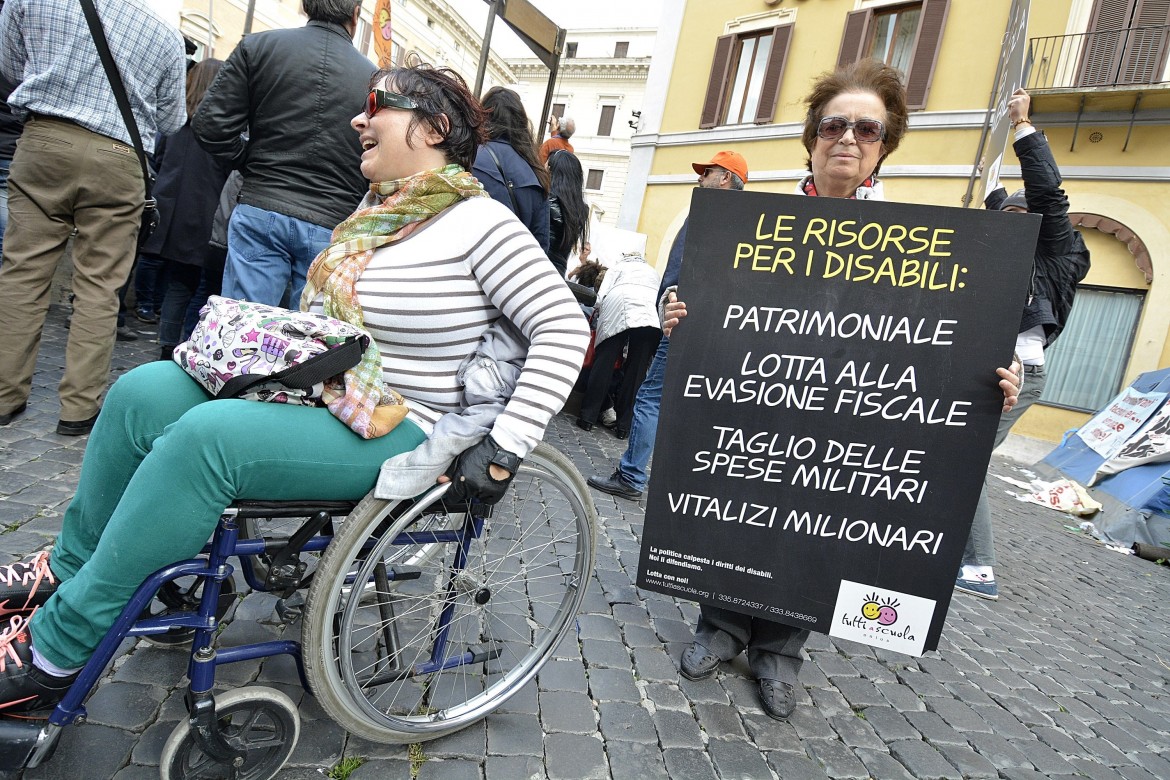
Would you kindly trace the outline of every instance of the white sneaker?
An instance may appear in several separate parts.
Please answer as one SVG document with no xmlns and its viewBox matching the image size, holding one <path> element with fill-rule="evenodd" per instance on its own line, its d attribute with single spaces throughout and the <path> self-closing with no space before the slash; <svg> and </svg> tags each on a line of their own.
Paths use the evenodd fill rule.
<svg viewBox="0 0 1170 780">
<path fill-rule="evenodd" d="M 600 423 L 607 428 L 612 428 L 617 423 L 617 415 L 615 410 L 611 407 L 602 412 L 600 416 Z"/>
</svg>

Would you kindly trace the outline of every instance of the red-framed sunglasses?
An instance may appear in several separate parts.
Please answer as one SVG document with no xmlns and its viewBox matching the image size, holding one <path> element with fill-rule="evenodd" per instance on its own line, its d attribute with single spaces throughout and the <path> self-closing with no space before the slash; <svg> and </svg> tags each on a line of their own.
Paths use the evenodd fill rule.
<svg viewBox="0 0 1170 780">
<path fill-rule="evenodd" d="M 414 110 L 418 108 L 418 103 L 410 97 L 380 89 L 374 89 L 368 94 L 364 110 L 367 117 L 371 118 L 384 108 L 392 108 L 404 110 Z"/>
</svg>

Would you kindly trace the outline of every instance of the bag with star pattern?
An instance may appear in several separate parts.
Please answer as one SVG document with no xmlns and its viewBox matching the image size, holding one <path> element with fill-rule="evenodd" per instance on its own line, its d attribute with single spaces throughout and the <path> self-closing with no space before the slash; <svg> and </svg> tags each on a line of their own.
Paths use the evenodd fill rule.
<svg viewBox="0 0 1170 780">
<path fill-rule="evenodd" d="M 321 405 L 326 383 L 357 365 L 370 342 L 370 336 L 360 328 L 332 317 L 211 295 L 200 313 L 200 319 L 190 338 L 174 349 L 173 360 L 216 399 L 234 398 L 312 406 Z"/>
</svg>

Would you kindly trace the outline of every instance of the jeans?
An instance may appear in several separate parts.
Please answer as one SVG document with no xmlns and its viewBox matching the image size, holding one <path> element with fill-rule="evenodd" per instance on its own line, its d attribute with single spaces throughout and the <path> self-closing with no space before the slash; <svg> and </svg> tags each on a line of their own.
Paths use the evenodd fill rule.
<svg viewBox="0 0 1170 780">
<path fill-rule="evenodd" d="M 635 400 L 627 450 L 623 454 L 618 467 L 619 478 L 634 489 L 645 491 L 649 476 L 647 469 L 653 451 L 658 423 L 669 342 L 669 338 L 662 336 Z"/>
<path fill-rule="evenodd" d="M 3 235 L 7 226 L 8 204 L 8 194 L 7 183 L 10 164 L 10 160 L 0 160 L 0 262 L 2 262 L 2 257 Z"/>
<path fill-rule="evenodd" d="M 159 334 L 158 339 L 162 347 L 173 347 L 183 341 L 183 328 L 189 306 L 198 287 L 203 269 L 199 266 L 175 262 L 169 262 L 166 276 L 168 281 L 160 312 Z"/>
<path fill-rule="evenodd" d="M 418 446 L 426 438 L 418 426 L 406 420 L 385 436 L 367 440 L 355 435 L 325 408 L 230 399 L 214 400 L 173 362 L 158 361 L 141 365 L 120 378 L 111 389 L 85 449 L 77 491 L 64 516 L 63 527 L 51 554 L 51 568 L 61 586 L 29 621 L 38 650 L 53 663 L 64 668 L 83 666 L 134 592 L 150 573 L 168 564 L 195 556 L 211 535 L 223 509 L 237 498 L 272 500 L 353 500 L 372 490 L 384 460 Z"/>
<path fill-rule="evenodd" d="M 332 230 L 299 219 L 240 203 L 233 212 L 228 226 L 228 253 L 223 282 L 223 296 L 298 310 L 308 269 L 312 261 L 330 242 Z"/>
<path fill-rule="evenodd" d="M 153 313 L 159 313 L 166 288 L 165 260 L 157 255 L 139 254 L 137 265 L 134 275 L 134 285 L 137 310 Z"/>
<path fill-rule="evenodd" d="M 119 329 L 126 325 L 126 297 L 132 283 L 135 291 L 135 306 L 138 310 L 153 314 L 160 312 L 165 282 L 165 261 L 156 255 L 138 254 L 130 278 L 118 291 L 119 301 L 119 310 L 116 324 Z"/>
<path fill-rule="evenodd" d="M 985 479 L 978 501 L 970 533 L 962 561 L 962 565 L 994 566 L 996 562 L 994 548 L 994 539 L 987 493 L 987 483 Z M 1040 398 L 1046 383 L 1046 376 L 1044 366 L 1024 366 L 1024 386 L 1020 392 L 1018 401 L 1011 411 L 1002 415 L 1000 419 L 993 447 L 998 448 L 1007 437 L 1012 427 L 1022 414 Z"/>
<path fill-rule="evenodd" d="M 190 301 L 182 328 L 180 342 L 189 339 L 198 322 L 201 310 L 211 295 L 222 295 L 222 284 L 227 250 L 210 244 L 205 257 L 205 261 L 194 296 Z"/>
</svg>

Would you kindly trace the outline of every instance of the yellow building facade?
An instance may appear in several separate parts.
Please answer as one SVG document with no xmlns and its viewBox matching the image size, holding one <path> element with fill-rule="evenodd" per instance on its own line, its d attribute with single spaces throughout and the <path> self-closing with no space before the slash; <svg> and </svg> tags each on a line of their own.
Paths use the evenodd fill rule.
<svg viewBox="0 0 1170 780">
<path fill-rule="evenodd" d="M 862 55 L 880 58 L 904 72 L 912 110 L 909 130 L 897 152 L 881 165 L 886 197 L 895 201 L 961 207 L 976 163 L 1011 5 L 1008 0 L 666 0 L 643 111 L 643 131 L 632 139 L 631 166 L 618 226 L 647 233 L 649 259 L 662 270 L 672 241 L 686 215 L 696 178 L 689 163 L 708 160 L 720 149 L 733 149 L 746 157 L 750 171 L 748 189 L 789 193 L 807 169 L 800 137 L 806 110 L 803 100 L 815 76 Z M 1033 123 L 1046 133 L 1062 174 L 1073 217 L 1092 253 L 1092 268 L 1082 285 L 1067 329 L 1047 352 L 1049 383 L 1041 402 L 1027 412 L 1012 432 L 1047 442 L 1058 441 L 1140 373 L 1170 366 L 1170 22 L 1170 4 L 1134 0 L 1045 0 L 1031 3 L 1027 39 Z M 1022 186 L 1016 157 L 1009 147 L 1000 180 L 1011 191 Z"/>
</svg>

